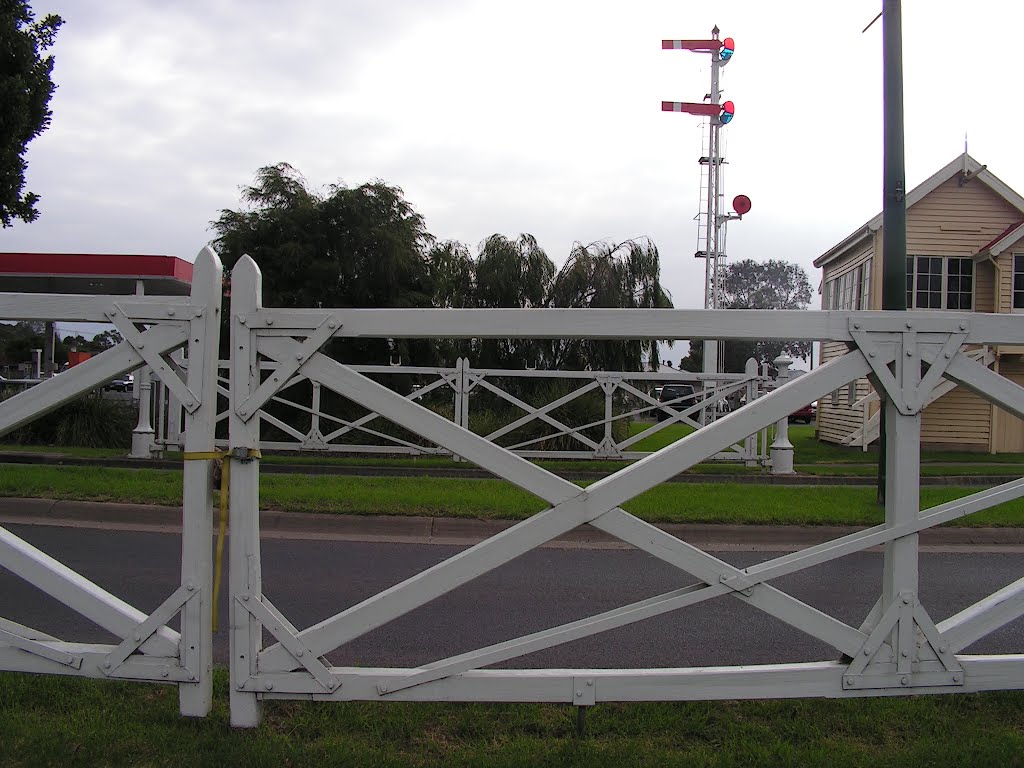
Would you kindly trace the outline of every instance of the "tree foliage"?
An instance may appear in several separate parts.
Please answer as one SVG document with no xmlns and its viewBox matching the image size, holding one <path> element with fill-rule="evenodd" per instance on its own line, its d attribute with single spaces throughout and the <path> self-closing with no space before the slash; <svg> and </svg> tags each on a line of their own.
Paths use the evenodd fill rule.
<svg viewBox="0 0 1024 768">
<path fill-rule="evenodd" d="M 660 284 L 660 263 L 657 248 L 648 240 L 576 245 L 560 271 L 531 234 L 489 236 L 479 244 L 475 258 L 466 246 L 456 241 L 437 242 L 426 230 L 423 219 L 404 198 L 402 190 L 378 180 L 352 189 L 339 184 L 317 193 L 293 167 L 282 163 L 260 169 L 253 185 L 243 188 L 241 210 L 223 210 L 212 226 L 216 234 L 214 242 L 229 270 L 244 253 L 254 258 L 263 272 L 267 306 L 500 308 L 587 307 L 667 307 L 672 303 Z M 590 342 L 513 339 L 403 341 L 396 339 L 337 344 L 332 351 L 352 362 L 383 362 L 397 356 L 413 364 L 452 363 L 459 356 L 469 357 L 475 366 L 508 368 L 547 367 L 639 370 L 649 356 L 657 363 L 657 347 L 651 340 Z"/>
<path fill-rule="evenodd" d="M 639 239 L 619 243 L 599 242 L 584 246 L 580 243 L 575 244 L 566 263 L 554 279 L 549 294 L 549 305 L 555 307 L 602 308 L 672 308 L 671 299 L 660 283 L 660 257 L 656 247 L 649 239 Z M 604 370 L 641 370 L 647 358 L 656 369 L 659 364 L 657 343 L 652 339 L 621 341 L 604 341 L 588 339 L 555 340 L 546 365 L 553 368 L 590 368 Z"/>
<path fill-rule="evenodd" d="M 434 241 L 425 228 L 423 219 L 406 200 L 401 189 L 376 180 L 351 189 L 338 183 L 327 188 L 325 193 L 316 192 L 294 168 L 284 162 L 259 169 L 254 185 L 242 189 L 243 210 L 223 210 L 212 226 L 217 235 L 214 241 L 228 269 L 247 253 L 259 264 L 264 277 L 264 299 L 267 305 L 293 307 L 318 306 L 341 307 L 430 307 L 432 302 L 425 250 Z M 368 340 L 338 346 L 352 362 L 379 361 L 397 353 L 408 362 L 414 353 L 408 341 Z"/>
<path fill-rule="evenodd" d="M 26 0 L 0 0 L 0 224 L 5 228 L 12 226 L 16 218 L 28 223 L 38 218 L 36 206 L 40 196 L 31 192 L 25 192 L 26 154 L 28 143 L 46 130 L 51 120 L 50 101 L 56 87 L 52 80 L 53 56 L 44 54 L 53 44 L 63 20 L 52 13 L 37 21 Z"/>
<path fill-rule="evenodd" d="M 0 367 L 8 369 L 10 373 L 15 374 L 14 368 L 19 365 L 32 363 L 33 350 L 45 348 L 46 342 L 45 323 L 37 321 L 22 321 L 14 324 L 0 324 Z M 114 346 L 123 339 L 117 330 L 109 330 L 95 335 L 92 339 L 87 339 L 80 334 L 56 339 L 54 345 L 54 360 L 58 365 L 67 362 L 69 357 L 68 352 L 72 349 L 97 353 Z"/>
<path fill-rule="evenodd" d="M 811 299 L 811 286 L 806 272 L 799 265 L 779 260 L 757 261 L 745 259 L 727 263 L 723 271 L 720 306 L 727 309 L 807 309 Z M 747 359 L 752 357 L 760 363 L 771 363 L 782 354 L 796 358 L 807 358 L 811 351 L 811 342 L 767 340 L 726 341 L 723 370 L 731 372 L 742 371 Z M 700 370 L 703 362 L 703 344 L 701 340 L 692 340 L 689 355 L 680 365 L 690 370 Z"/>
</svg>

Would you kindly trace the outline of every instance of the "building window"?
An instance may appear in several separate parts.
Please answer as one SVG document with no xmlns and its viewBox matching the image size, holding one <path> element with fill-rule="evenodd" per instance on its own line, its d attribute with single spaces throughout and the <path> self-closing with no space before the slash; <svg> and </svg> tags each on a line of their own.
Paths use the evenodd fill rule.
<svg viewBox="0 0 1024 768">
<path fill-rule="evenodd" d="M 870 310 L 871 264 L 870 259 L 862 265 L 860 269 L 860 286 L 857 309 Z"/>
<path fill-rule="evenodd" d="M 1024 253 L 1015 253 L 1013 256 L 1013 269 L 1012 306 L 1014 311 L 1019 311 L 1024 312 Z"/>
<path fill-rule="evenodd" d="M 823 308 L 827 310 L 851 310 L 868 309 L 870 305 L 870 286 L 871 260 L 829 280 L 824 284 L 823 293 Z"/>
<path fill-rule="evenodd" d="M 907 273 L 907 292 L 906 297 L 908 309 L 934 309 L 969 310 L 973 308 L 973 288 L 974 266 L 973 258 L 965 257 L 908 256 L 906 261 Z"/>
</svg>

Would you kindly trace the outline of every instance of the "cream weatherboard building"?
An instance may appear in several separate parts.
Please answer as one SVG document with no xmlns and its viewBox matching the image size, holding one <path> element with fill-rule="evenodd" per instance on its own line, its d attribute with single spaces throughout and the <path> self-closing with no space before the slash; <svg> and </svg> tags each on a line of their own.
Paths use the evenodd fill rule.
<svg viewBox="0 0 1024 768">
<path fill-rule="evenodd" d="M 965 152 L 907 194 L 907 308 L 993 313 L 1024 312 L 1024 198 Z M 988 452 L 1024 452 L 1024 422 L 963 389 L 945 383 L 935 390 L 923 416 L 921 442 L 926 447 Z M 814 265 L 822 269 L 822 309 L 881 309 L 882 214 L 876 216 L 815 260 Z M 867 380 L 860 380 L 854 386 L 818 403 L 818 437 L 826 441 L 866 447 L 878 437 L 878 400 Z M 1024 385 L 1024 346 L 973 349 L 972 354 L 1017 383 Z M 821 356 L 823 363 L 846 352 L 840 343 L 824 343 Z"/>
</svg>

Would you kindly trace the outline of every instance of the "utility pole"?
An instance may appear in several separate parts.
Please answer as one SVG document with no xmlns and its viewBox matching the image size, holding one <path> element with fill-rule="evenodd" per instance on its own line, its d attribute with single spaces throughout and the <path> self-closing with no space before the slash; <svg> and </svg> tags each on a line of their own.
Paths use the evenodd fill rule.
<svg viewBox="0 0 1024 768">
<path fill-rule="evenodd" d="M 905 153 L 903 93 L 901 0 L 883 0 L 882 20 L 883 24 L 883 236 L 882 259 L 883 263 L 882 310 L 906 310 L 906 249 Z M 885 503 L 886 429 L 886 396 L 881 389 L 880 443 L 877 497 L 880 504 Z"/>
</svg>

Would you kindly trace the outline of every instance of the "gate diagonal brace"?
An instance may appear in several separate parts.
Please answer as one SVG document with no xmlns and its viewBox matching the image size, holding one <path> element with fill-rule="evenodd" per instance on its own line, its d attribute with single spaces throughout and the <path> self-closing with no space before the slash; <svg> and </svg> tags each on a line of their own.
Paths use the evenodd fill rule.
<svg viewBox="0 0 1024 768">
<path fill-rule="evenodd" d="M 951 686 L 963 686 L 965 679 L 964 670 L 913 592 L 903 592 L 889 607 L 843 675 L 842 686 L 846 690 Z M 897 640 L 896 650 L 884 640 L 895 633 Z M 928 660 L 927 650 L 931 651 L 937 661 Z M 922 636 L 915 641 L 918 632 Z"/>
<path fill-rule="evenodd" d="M 260 597 L 244 594 L 235 598 L 235 602 L 252 616 L 277 639 L 286 650 L 295 658 L 296 662 L 302 666 L 328 691 L 335 691 L 341 684 L 337 679 L 318 658 L 303 645 L 296 635 L 292 626 L 277 609 Z"/>
<path fill-rule="evenodd" d="M 123 678 L 134 678 L 139 676 L 139 665 L 129 665 L 125 663 L 159 628 L 165 626 L 169 620 L 182 610 L 187 602 L 197 597 L 200 593 L 192 583 L 181 586 L 132 631 L 130 635 L 126 638 L 107 655 L 100 666 L 100 671 L 108 677 Z M 195 680 L 195 672 L 180 664 L 179 669 L 185 673 L 184 677 L 189 680 Z M 180 679 L 181 675 L 176 675 L 174 679 Z"/>
<path fill-rule="evenodd" d="M 140 332 L 131 321 L 120 305 L 115 304 L 115 310 L 105 313 L 110 322 L 115 326 L 124 339 L 145 361 L 189 413 L 194 413 L 201 404 L 201 398 L 196 395 L 181 378 L 175 370 L 171 368 L 161 355 L 152 349 L 146 349 L 144 333 Z"/>
<path fill-rule="evenodd" d="M 79 655 L 70 654 L 51 647 L 43 642 L 27 638 L 0 628 L 0 644 L 10 645 L 26 652 L 75 669 L 81 669 L 83 658 Z"/>
<path fill-rule="evenodd" d="M 334 315 L 328 315 L 321 323 L 297 348 L 292 358 L 278 361 L 279 366 L 250 396 L 237 407 L 237 415 L 247 421 L 275 395 L 281 387 L 295 375 L 306 361 L 322 347 L 334 334 L 341 324 Z"/>
<path fill-rule="evenodd" d="M 468 394 L 485 378 L 485 374 L 476 374 L 467 372 L 465 380 L 466 381 L 464 393 Z"/>
</svg>

